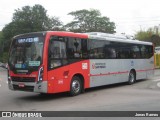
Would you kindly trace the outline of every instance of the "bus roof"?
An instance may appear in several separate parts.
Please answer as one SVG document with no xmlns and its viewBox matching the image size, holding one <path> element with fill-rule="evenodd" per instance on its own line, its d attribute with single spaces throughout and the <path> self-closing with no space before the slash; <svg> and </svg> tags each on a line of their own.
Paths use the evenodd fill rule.
<svg viewBox="0 0 160 120">
<path fill-rule="evenodd" d="M 33 35 L 37 34 L 35 35 L 40 34 L 44 35 L 48 32 L 46 31 L 43 31 L 39 32 L 33 32 L 20 34 L 13 37 L 13 38 L 22 37 L 20 36 L 25 36 L 30 35 L 28 36 L 35 34 Z"/>
<path fill-rule="evenodd" d="M 139 40 L 131 39 L 129 37 L 122 35 L 117 35 L 105 33 L 97 32 L 90 32 L 88 33 L 84 33 L 87 34 L 90 39 L 105 40 L 116 42 L 130 43 L 137 44 L 154 45 L 150 42 L 140 41 Z"/>
<path fill-rule="evenodd" d="M 47 33 L 53 33 L 53 32 L 57 34 L 57 35 L 59 34 L 63 35 L 64 34 L 68 36 L 70 35 L 73 36 L 81 36 L 83 37 L 88 36 L 89 39 L 105 40 L 116 42 L 130 43 L 137 44 L 154 45 L 150 42 L 146 42 L 137 40 L 130 39 L 126 36 L 122 35 L 108 34 L 109 33 L 96 32 L 80 33 L 69 32 L 63 31 L 43 31 L 39 32 L 34 32 L 22 34 L 15 36 L 14 35 L 14 39 L 15 37 L 19 37 L 24 35 L 37 34 L 43 34 L 43 35 Z"/>
</svg>

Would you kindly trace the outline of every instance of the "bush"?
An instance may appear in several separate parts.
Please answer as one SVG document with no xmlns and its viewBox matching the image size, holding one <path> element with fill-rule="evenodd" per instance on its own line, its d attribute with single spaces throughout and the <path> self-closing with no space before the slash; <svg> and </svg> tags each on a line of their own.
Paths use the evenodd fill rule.
<svg viewBox="0 0 160 120">
<path fill-rule="evenodd" d="M 7 63 L 8 61 L 8 56 L 9 58 L 8 53 L 9 52 L 5 52 L 1 54 L 0 57 L 0 61 L 4 63 Z"/>
</svg>

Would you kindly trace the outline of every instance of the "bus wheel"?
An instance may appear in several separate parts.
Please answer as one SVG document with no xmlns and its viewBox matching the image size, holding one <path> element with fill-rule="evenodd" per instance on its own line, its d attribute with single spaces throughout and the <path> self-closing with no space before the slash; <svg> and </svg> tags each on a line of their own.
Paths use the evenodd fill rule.
<svg viewBox="0 0 160 120">
<path fill-rule="evenodd" d="M 82 82 L 80 78 L 76 76 L 75 75 L 72 79 L 70 87 L 70 94 L 71 96 L 75 96 L 81 93 L 82 89 Z"/>
<path fill-rule="evenodd" d="M 135 72 L 134 71 L 130 71 L 128 79 L 128 84 L 130 85 L 134 83 L 135 83 L 136 79 Z"/>
</svg>

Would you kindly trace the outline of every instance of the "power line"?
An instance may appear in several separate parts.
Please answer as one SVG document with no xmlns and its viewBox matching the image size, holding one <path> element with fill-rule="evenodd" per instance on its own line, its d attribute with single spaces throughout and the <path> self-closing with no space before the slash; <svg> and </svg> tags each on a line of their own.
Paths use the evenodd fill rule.
<svg viewBox="0 0 160 120">
<path fill-rule="evenodd" d="M 133 19 L 133 20 L 120 21 L 117 22 L 122 23 L 130 23 L 143 22 L 160 22 L 160 19 L 156 19 L 152 20 L 154 19 L 150 20 L 140 20 L 138 21 Z"/>
<path fill-rule="evenodd" d="M 143 18 L 147 19 L 154 18 L 160 18 L 160 16 L 149 16 L 145 17 L 141 16 L 142 17 L 138 16 L 140 17 L 118 17 L 118 19 L 125 19 L 123 20 L 130 19 L 134 19 L 132 18 L 136 19 L 140 19 Z M 117 17 L 109 17 L 112 18 L 117 19 Z"/>
</svg>

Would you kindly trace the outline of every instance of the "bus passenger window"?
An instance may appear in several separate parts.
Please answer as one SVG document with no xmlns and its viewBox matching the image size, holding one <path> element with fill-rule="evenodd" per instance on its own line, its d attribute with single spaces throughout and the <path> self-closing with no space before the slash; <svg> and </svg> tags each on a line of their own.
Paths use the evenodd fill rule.
<svg viewBox="0 0 160 120">
<path fill-rule="evenodd" d="M 81 44 L 81 39 L 77 38 L 73 38 L 71 37 L 69 38 L 68 39 L 68 43 L 67 54 L 69 59 L 82 58 L 82 52 L 81 49 L 82 51 Z"/>
<path fill-rule="evenodd" d="M 140 58 L 141 54 L 140 56 L 140 50 L 139 46 L 135 45 L 133 46 L 132 46 L 131 50 L 131 54 L 132 58 L 136 58 L 134 59 Z"/>
<path fill-rule="evenodd" d="M 95 59 L 104 59 L 105 55 L 104 51 L 105 41 L 97 41 L 94 39 L 90 40 L 89 41 L 89 57 Z"/>
</svg>

